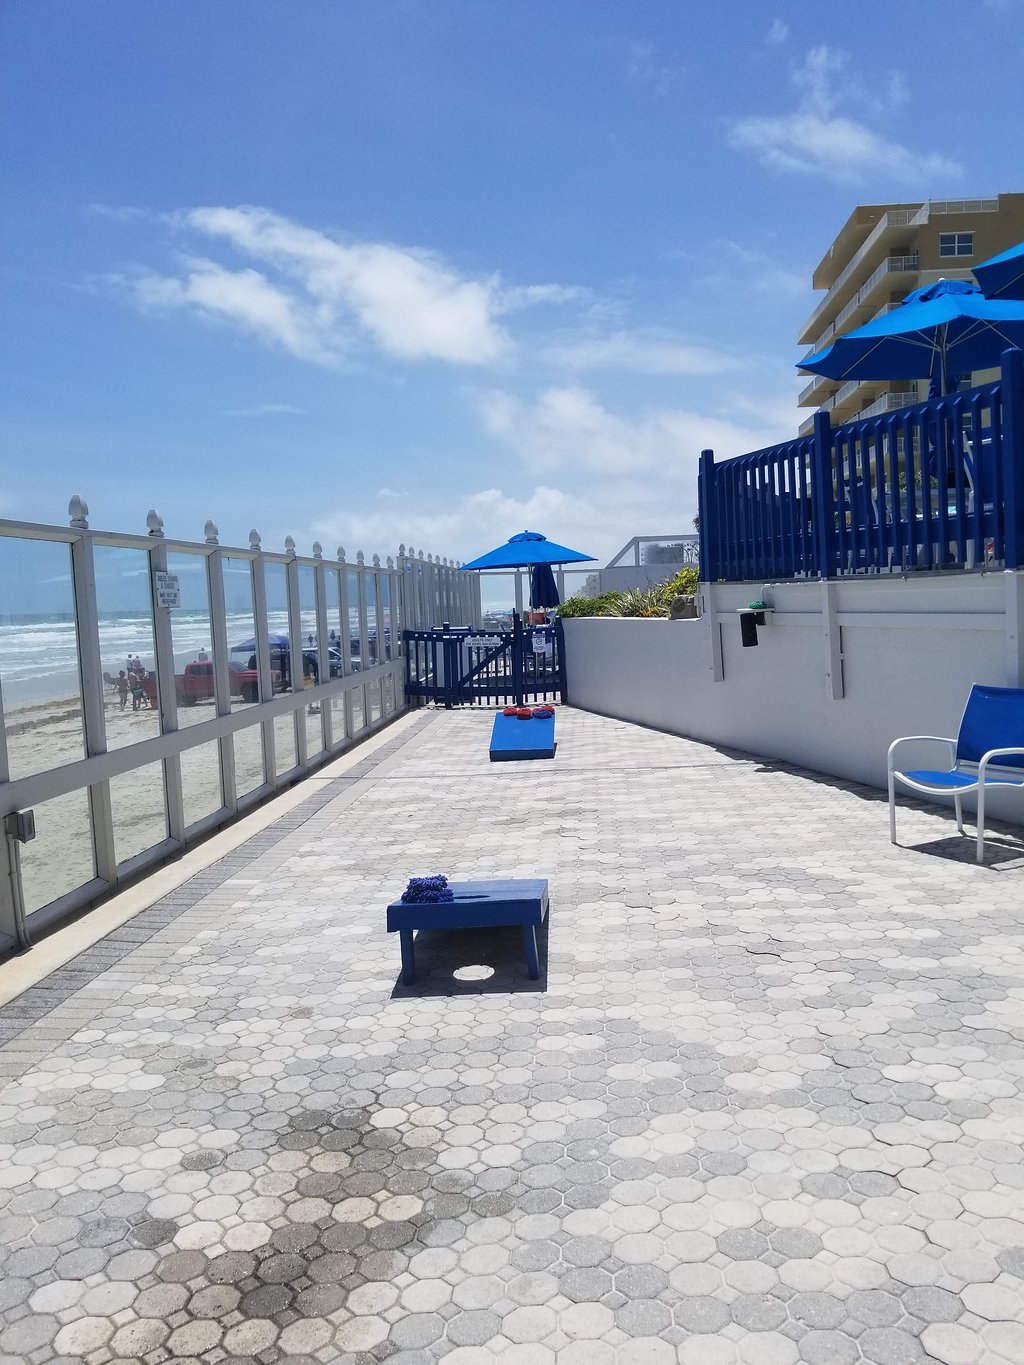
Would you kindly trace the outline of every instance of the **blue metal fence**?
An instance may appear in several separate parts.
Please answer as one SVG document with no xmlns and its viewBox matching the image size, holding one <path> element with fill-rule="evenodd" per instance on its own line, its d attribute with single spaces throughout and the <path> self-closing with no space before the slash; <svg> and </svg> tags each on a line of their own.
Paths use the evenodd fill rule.
<svg viewBox="0 0 1024 1365">
<path fill-rule="evenodd" d="M 706 581 L 761 581 L 804 576 L 837 577 L 849 574 L 955 567 L 1024 567 L 1024 352 L 1008 351 L 999 382 L 832 428 L 826 413 L 816 414 L 813 434 L 717 464 L 711 451 L 702 451 L 699 482 L 701 577 Z"/>
<path fill-rule="evenodd" d="M 516 614 L 512 631 L 488 631 L 446 625 L 426 631 L 405 631 L 403 636 L 406 661 L 405 699 L 434 702 L 448 708 L 464 705 L 513 705 L 564 698 L 564 644 L 561 620 L 542 626 L 524 626 Z"/>
</svg>

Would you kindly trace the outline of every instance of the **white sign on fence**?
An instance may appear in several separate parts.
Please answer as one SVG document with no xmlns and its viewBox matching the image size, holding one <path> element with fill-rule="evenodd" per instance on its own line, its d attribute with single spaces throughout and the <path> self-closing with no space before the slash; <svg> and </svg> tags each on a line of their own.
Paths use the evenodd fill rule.
<svg viewBox="0 0 1024 1365">
<path fill-rule="evenodd" d="M 169 608 L 177 608 L 181 606 L 180 595 L 180 580 L 178 575 L 164 572 L 156 571 L 154 575 L 154 586 L 157 605 Z"/>
</svg>

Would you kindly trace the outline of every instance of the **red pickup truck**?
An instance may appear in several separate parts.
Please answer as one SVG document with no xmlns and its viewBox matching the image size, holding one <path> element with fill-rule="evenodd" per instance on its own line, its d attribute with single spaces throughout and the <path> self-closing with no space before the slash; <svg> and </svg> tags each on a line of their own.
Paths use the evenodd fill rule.
<svg viewBox="0 0 1024 1365">
<path fill-rule="evenodd" d="M 212 661 L 196 661 L 185 665 L 184 671 L 176 676 L 175 682 L 178 705 L 193 706 L 199 701 L 212 700 L 214 696 L 214 667 Z M 228 671 L 230 695 L 246 702 L 256 702 L 259 698 L 258 674 L 255 667 L 241 668 L 229 662 Z M 283 676 L 279 670 L 273 670 L 272 679 L 274 691 L 279 691 L 283 684 Z"/>
</svg>

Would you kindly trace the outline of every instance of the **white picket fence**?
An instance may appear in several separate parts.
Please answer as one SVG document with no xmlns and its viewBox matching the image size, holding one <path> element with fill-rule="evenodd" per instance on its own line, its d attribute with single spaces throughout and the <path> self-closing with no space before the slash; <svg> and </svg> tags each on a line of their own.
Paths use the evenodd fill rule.
<svg viewBox="0 0 1024 1365">
<path fill-rule="evenodd" d="M 207 521 L 203 543 L 169 538 L 157 511 L 149 511 L 145 536 L 92 529 L 81 497 L 69 503 L 69 526 L 0 521 L 0 952 L 27 945 L 33 934 L 88 906 L 318 767 L 405 711 L 402 630 L 439 623 L 474 624 L 480 620 L 479 576 L 460 572 L 455 562 L 400 547 L 398 557 L 347 560 L 343 548 L 329 561 L 318 542 L 305 557 L 288 536 L 282 553 L 266 550 L 254 529 L 246 547 L 222 546 L 215 525 Z M 69 666 L 58 697 L 27 694 L 38 678 L 16 676 L 15 654 L 41 658 L 56 639 L 64 639 Z M 131 654 L 145 655 L 143 701 L 122 705 L 117 676 Z M 53 614 L 23 612 L 44 593 L 63 595 Z M 208 661 L 188 670 L 188 658 Z"/>
</svg>

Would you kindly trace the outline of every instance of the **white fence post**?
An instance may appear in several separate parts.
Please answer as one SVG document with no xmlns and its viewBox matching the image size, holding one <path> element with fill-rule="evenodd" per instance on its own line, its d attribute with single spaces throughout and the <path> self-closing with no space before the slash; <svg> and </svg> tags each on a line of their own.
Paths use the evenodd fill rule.
<svg viewBox="0 0 1024 1365">
<path fill-rule="evenodd" d="M 299 567 L 293 538 L 289 534 L 284 541 L 287 557 L 286 571 L 288 619 L 290 688 L 293 695 L 300 694 L 304 688 L 304 645 L 301 621 L 301 607 L 299 583 Z M 304 767 L 307 761 L 307 744 L 303 706 L 292 711 L 297 766 Z"/>
<path fill-rule="evenodd" d="M 250 548 L 257 553 L 252 562 L 252 576 L 255 637 L 255 652 L 257 660 L 259 701 L 265 701 L 273 698 L 273 673 L 270 649 L 265 569 L 260 536 L 257 530 L 252 529 L 249 536 Z M 276 779 L 276 740 L 273 720 L 262 723 L 262 736 L 264 759 L 264 782 L 273 783 Z"/>
<path fill-rule="evenodd" d="M 317 562 L 314 568 L 316 627 L 318 647 L 318 673 L 317 682 L 321 685 L 331 680 L 331 668 L 326 588 L 326 571 L 322 559 L 322 544 L 316 540 L 313 545 L 313 556 Z M 332 709 L 329 697 L 319 701 L 321 719 L 322 741 L 325 752 L 329 754 L 332 748 L 333 740 Z"/>
<path fill-rule="evenodd" d="M 24 923 L 18 850 L 14 841 L 4 828 L 0 828 L 0 935 L 17 945 L 22 941 Z M 2 689 L 2 679 L 0 679 L 0 782 L 7 782 L 10 777 Z"/>
<path fill-rule="evenodd" d="M 73 588 L 82 695 L 85 751 L 88 757 L 104 754 L 107 750 L 104 708 L 104 688 L 99 640 L 97 600 L 92 536 L 88 526 L 88 505 L 76 495 L 69 503 L 70 525 L 80 533 L 71 544 Z M 116 883 L 116 858 L 109 781 L 101 781 L 89 787 L 89 808 L 96 876 L 112 888 Z"/>
<path fill-rule="evenodd" d="M 361 669 L 365 671 L 368 665 L 369 655 L 368 632 L 366 600 L 366 575 L 364 553 L 360 549 L 356 556 L 358 579 L 358 613 Z M 364 729 L 369 724 L 367 689 L 361 678 L 360 685 Z"/>
<path fill-rule="evenodd" d="M 210 610 L 215 706 L 218 717 L 231 714 L 231 689 L 229 667 L 230 648 L 227 633 L 224 585 L 224 553 L 219 547 L 219 532 L 212 520 L 207 520 L 204 530 L 206 544 L 217 547 L 206 558 L 207 581 Z M 233 736 L 227 734 L 218 740 L 223 806 L 233 812 L 237 810 L 237 787 Z"/>
<path fill-rule="evenodd" d="M 163 521 L 154 508 L 147 515 L 148 534 L 155 539 L 149 553 L 149 594 L 152 605 L 158 709 L 161 734 L 175 733 L 178 729 L 173 639 L 170 614 L 171 608 L 160 604 L 154 588 L 154 574 L 167 572 L 167 553 L 163 538 Z M 185 818 L 180 755 L 174 754 L 162 761 L 167 829 L 169 837 L 180 844 L 184 844 Z"/>
<path fill-rule="evenodd" d="M 349 569 L 344 548 L 339 546 L 338 551 L 340 604 L 342 624 L 342 653 L 344 674 L 347 680 L 353 673 L 351 646 L 351 634 L 352 630 L 351 613 L 353 606 L 349 589 Z M 346 687 L 344 694 L 344 708 L 346 732 L 350 738 L 354 732 L 354 694 L 352 688 Z"/>
</svg>

